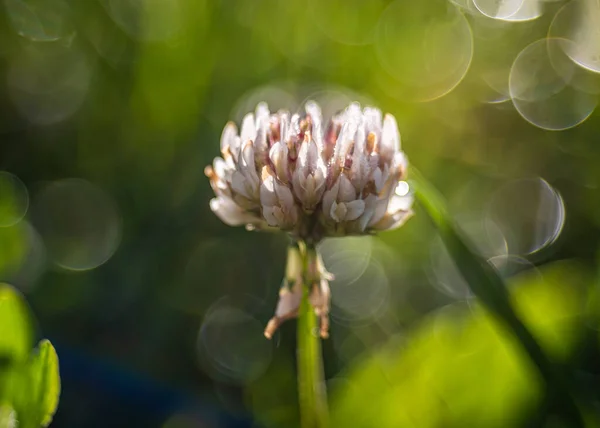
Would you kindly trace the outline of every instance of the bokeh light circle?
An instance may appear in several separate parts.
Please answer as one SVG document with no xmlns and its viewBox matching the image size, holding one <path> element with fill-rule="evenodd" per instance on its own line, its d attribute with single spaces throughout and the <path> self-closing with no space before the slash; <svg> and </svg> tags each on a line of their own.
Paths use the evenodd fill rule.
<svg viewBox="0 0 600 428">
<path fill-rule="evenodd" d="M 503 255 L 490 258 L 488 261 L 502 278 L 509 279 L 525 271 L 534 271 L 539 274 L 539 273 L 534 264 L 528 260 L 526 258 L 514 255 Z M 540 278 L 541 280 L 541 273 Z"/>
<path fill-rule="evenodd" d="M 541 6 L 539 0 L 473 0 L 473 3 L 478 10 L 486 17 L 506 21 L 527 21 L 535 19 L 541 15 Z"/>
<path fill-rule="evenodd" d="M 306 95 L 299 104 L 295 112 L 302 115 L 305 114 L 305 105 L 307 101 L 316 101 L 320 107 L 324 121 L 328 121 L 333 115 L 337 114 L 346 108 L 350 103 L 355 102 L 360 103 L 362 107 L 373 104 L 370 99 L 363 95 L 344 87 L 331 85 L 327 87 L 308 87 L 302 88 L 301 92 Z"/>
<path fill-rule="evenodd" d="M 32 41 L 39 41 L 46 42 L 58 40 L 72 34 L 73 29 L 69 22 L 70 12 L 68 5 L 64 0 L 4 0 L 4 4 L 10 23 L 15 31 L 21 36 Z"/>
<path fill-rule="evenodd" d="M 366 270 L 370 262 L 373 243 L 371 237 L 347 237 L 343 238 L 330 238 L 325 240 L 320 243 L 318 249 L 323 259 L 326 269 L 334 275 L 336 280 L 346 283 L 349 283 L 359 278 Z"/>
<path fill-rule="evenodd" d="M 551 24 L 549 32 L 550 37 L 565 39 L 571 42 L 563 44 L 563 48 L 566 54 L 580 67 L 592 73 L 600 73 L 600 3 L 593 1 L 579 1 L 575 0 L 565 4 L 562 8 L 558 10 Z"/>
<path fill-rule="evenodd" d="M 115 203 L 111 197 L 100 188 L 82 179 L 65 179 L 48 184 L 35 195 L 32 205 L 33 222 L 43 238 L 49 257 L 57 266 L 70 270 L 87 270 L 95 268 L 109 260 L 119 245 L 121 237 L 121 219 Z"/>
<path fill-rule="evenodd" d="M 247 92 L 240 97 L 236 103 L 229 116 L 239 127 L 245 115 L 255 110 L 257 105 L 262 102 L 267 103 L 270 111 L 275 112 L 279 110 L 284 110 L 293 111 L 298 108 L 299 104 L 297 99 L 294 94 L 295 90 L 295 86 L 287 82 L 282 82 L 279 84 L 274 84 L 257 87 Z"/>
<path fill-rule="evenodd" d="M 597 106 L 597 97 L 569 86 L 554 68 L 550 59 L 549 50 L 560 49 L 561 40 L 552 38 L 538 40 L 526 47 L 516 58 L 511 68 L 509 79 L 509 90 L 514 107 L 525 120 L 542 129 L 558 131 L 568 129 L 579 125 L 589 117 Z"/>
<path fill-rule="evenodd" d="M 375 42 L 378 59 L 385 70 L 396 82 L 384 82 L 382 87 L 389 86 L 388 90 L 398 97 L 403 95 L 419 101 L 429 101 L 445 95 L 454 89 L 464 78 L 470 66 L 473 54 L 473 35 L 469 23 L 459 8 L 451 5 L 444 8 L 432 8 L 430 3 L 396 0 L 383 12 L 379 24 Z"/>
<path fill-rule="evenodd" d="M 547 182 L 540 178 L 529 178 L 511 181 L 494 192 L 486 209 L 486 221 L 499 227 L 508 244 L 509 254 L 522 256 L 534 253 L 545 248 L 554 242 L 560 234 L 564 226 L 566 214 L 564 202 L 560 194 Z"/>
<path fill-rule="evenodd" d="M 201 362 L 208 375 L 216 379 L 243 384 L 256 380 L 267 370 L 272 358 L 273 343 L 263 337 L 264 322 L 259 321 L 253 313 L 257 305 L 241 304 L 230 298 L 224 297 L 211 306 L 205 316 L 199 332 L 197 345 Z"/>
<path fill-rule="evenodd" d="M 8 280 L 11 284 L 13 284 L 23 292 L 26 293 L 33 291 L 40 278 L 46 270 L 47 266 L 47 256 L 45 247 L 42 238 L 32 225 L 27 222 L 21 222 L 17 225 L 22 228 L 25 248 L 23 256 L 18 264 L 13 268 Z"/>
<path fill-rule="evenodd" d="M 12 174 L 5 171 L 0 171 L 0 227 L 4 227 L 11 226 L 20 221 L 25 215 L 29 206 L 29 197 L 27 189 L 23 182 L 19 178 Z"/>
<path fill-rule="evenodd" d="M 559 9 L 553 19 L 548 32 L 549 37 L 559 41 L 549 46 L 549 56 L 555 70 L 571 86 L 581 91 L 596 95 L 600 93 L 600 72 L 593 67 L 585 66 L 580 59 L 582 42 L 578 39 L 582 36 L 574 31 L 584 31 L 579 27 L 582 20 L 587 20 L 583 16 L 583 2 L 577 1 L 571 1 Z M 595 42 L 600 50 L 600 39 L 596 36 Z M 595 41 L 587 40 L 583 45 L 584 47 Z M 592 29 L 588 28 L 587 31 L 593 33 Z"/>
<path fill-rule="evenodd" d="M 441 239 L 437 236 L 433 241 L 430 249 L 431 259 L 430 281 L 435 289 L 452 298 L 462 300 L 471 298 L 473 295 L 468 285 L 447 250 Z M 507 243 L 501 229 L 490 221 L 484 218 L 470 214 L 457 218 L 457 223 L 461 231 L 473 246 L 474 250 L 484 258 L 508 255 Z"/>
<path fill-rule="evenodd" d="M 385 310 L 389 301 L 390 293 L 390 287 L 388 275 L 379 261 L 373 254 L 374 246 L 373 237 L 347 237 L 326 239 L 319 247 L 326 269 L 334 275 L 334 279 L 330 283 L 332 298 L 331 316 L 333 321 L 344 324 L 367 324 L 376 320 Z"/>
<path fill-rule="evenodd" d="M 89 87 L 91 76 L 91 67 L 85 53 L 74 45 L 66 46 L 56 42 L 49 45 L 29 45 L 20 51 L 19 55 L 11 62 L 7 75 L 10 96 L 20 113 L 32 123 L 40 125 L 47 125 L 63 121 L 75 113 L 83 103 Z"/>
<path fill-rule="evenodd" d="M 0 280 L 7 280 L 12 279 L 22 266 L 27 257 L 28 247 L 28 231 L 27 224 L 22 221 L 10 226 L 0 228 Z"/>
</svg>

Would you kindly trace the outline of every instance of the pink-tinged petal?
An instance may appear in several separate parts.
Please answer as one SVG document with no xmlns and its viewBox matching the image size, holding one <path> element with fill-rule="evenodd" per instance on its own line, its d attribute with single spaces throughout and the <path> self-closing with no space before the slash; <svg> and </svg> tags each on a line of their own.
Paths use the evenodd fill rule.
<svg viewBox="0 0 600 428">
<path fill-rule="evenodd" d="M 305 176 L 310 172 L 308 162 L 309 162 L 308 158 L 309 148 L 309 142 L 305 140 L 301 143 L 300 148 L 298 152 L 296 171 L 297 172 L 302 175 Z"/>
<path fill-rule="evenodd" d="M 261 155 L 267 152 L 268 148 L 267 133 L 269 129 L 270 113 L 267 104 L 263 102 L 258 105 L 255 112 L 256 122 L 256 135 L 253 141 L 254 148 L 257 155 Z M 262 155 L 258 157 L 262 159 Z"/>
<path fill-rule="evenodd" d="M 392 163 L 392 169 L 398 173 L 396 174 L 399 174 L 398 178 L 402 178 L 406 173 L 408 166 L 408 160 L 404 152 L 399 152 L 394 155 L 394 157 Z"/>
<path fill-rule="evenodd" d="M 329 212 L 330 216 L 334 221 L 339 222 L 344 221 L 346 217 L 347 213 L 347 208 L 345 203 L 339 203 L 333 202 Z"/>
<path fill-rule="evenodd" d="M 246 142 L 241 153 L 242 161 L 239 166 L 240 170 L 244 175 L 248 181 L 246 184 L 246 188 L 252 189 L 252 193 L 256 193 L 258 189 L 259 183 L 259 178 L 256 169 L 254 157 L 254 147 L 250 142 Z"/>
<path fill-rule="evenodd" d="M 355 132 L 356 134 L 356 124 L 350 121 L 346 121 L 343 125 L 340 133 L 337 139 L 335 146 L 334 156 L 333 160 L 335 167 L 340 168 L 344 165 L 346 157 L 353 143 Z"/>
<path fill-rule="evenodd" d="M 288 220 L 287 216 L 285 212 L 281 207 L 277 206 L 276 206 L 274 207 L 273 208 L 273 216 L 276 218 L 278 226 L 282 228 L 287 226 L 288 222 Z"/>
<path fill-rule="evenodd" d="M 278 221 L 274 214 L 274 207 L 270 206 L 267 206 L 263 205 L 262 208 L 262 213 L 264 218 L 269 226 L 275 227 L 278 226 Z"/>
<path fill-rule="evenodd" d="M 364 232 L 373 216 L 375 212 L 375 210 L 377 199 L 375 195 L 370 194 L 365 200 L 365 206 L 363 214 L 359 217 L 359 222 L 360 232 Z"/>
<path fill-rule="evenodd" d="M 269 121 L 270 115 L 270 113 L 267 102 L 262 102 L 257 105 L 257 106 L 255 110 L 256 122 L 256 127 L 259 128 L 260 126 L 267 125 Z"/>
<path fill-rule="evenodd" d="M 275 179 L 271 173 L 267 172 L 267 167 L 263 167 L 262 182 L 260 186 L 260 201 L 263 206 L 272 206 L 276 205 L 277 201 L 277 196 L 275 190 Z"/>
<path fill-rule="evenodd" d="M 398 130 L 397 124 L 395 118 L 391 114 L 386 114 L 384 120 L 382 132 L 381 144 L 382 148 L 382 152 L 388 153 L 392 154 L 400 150 L 400 136 Z"/>
<path fill-rule="evenodd" d="M 337 199 L 340 185 L 340 180 L 338 179 L 335 183 L 332 188 L 326 191 L 323 196 L 323 210 L 325 214 L 330 215 L 330 211 L 333 203 Z"/>
<path fill-rule="evenodd" d="M 228 167 L 227 163 L 221 158 L 220 157 L 216 157 L 213 162 L 213 169 L 216 175 L 221 178 L 226 176 L 227 173 L 229 168 Z"/>
<path fill-rule="evenodd" d="M 346 176 L 347 175 L 342 174 L 339 179 L 340 187 L 338 196 L 338 200 L 342 202 L 348 202 L 356 199 L 356 190 L 352 183 Z"/>
<path fill-rule="evenodd" d="M 249 113 L 243 118 L 240 135 L 241 139 L 242 145 L 249 141 L 254 141 L 256 137 L 256 127 L 254 115 L 253 113 Z"/>
<path fill-rule="evenodd" d="M 280 141 L 283 142 L 287 141 L 289 137 L 290 121 L 290 117 L 289 113 L 284 111 L 280 111 L 278 114 L 280 115 Z"/>
<path fill-rule="evenodd" d="M 310 115 L 313 126 L 312 127 L 312 135 L 313 139 L 318 147 L 319 152 L 323 150 L 323 144 L 322 115 L 321 110 L 318 104 L 313 101 L 308 101 L 305 106 L 305 110 L 308 115 Z"/>
<path fill-rule="evenodd" d="M 385 198 L 380 198 L 376 201 L 375 206 L 374 213 L 372 217 L 367 226 L 367 227 L 371 227 L 382 219 L 386 213 L 388 204 L 389 204 L 389 199 Z"/>
<path fill-rule="evenodd" d="M 291 211 L 291 209 L 294 205 L 294 198 L 292 193 L 290 189 L 286 186 L 280 183 L 275 180 L 275 191 L 278 198 L 281 206 L 287 208 Z"/>
<path fill-rule="evenodd" d="M 318 163 L 320 159 L 319 150 L 315 141 L 311 140 L 308 144 L 308 150 L 306 160 L 307 164 L 306 165 L 308 169 L 311 174 L 316 170 Z"/>
<path fill-rule="evenodd" d="M 353 184 L 357 189 L 362 189 L 368 180 L 369 168 L 369 164 L 366 152 L 366 137 L 364 129 L 364 126 L 359 126 L 358 130 L 357 130 L 350 176 Z"/>
<path fill-rule="evenodd" d="M 279 179 L 287 183 L 288 179 L 288 147 L 280 142 L 276 142 L 271 148 L 269 156 L 275 168 L 275 171 Z"/>
<path fill-rule="evenodd" d="M 372 178 L 373 181 L 375 185 L 375 188 L 378 193 L 380 192 L 382 188 L 384 183 L 383 176 L 382 172 L 380 168 L 376 168 L 373 173 Z"/>
<path fill-rule="evenodd" d="M 306 178 L 302 175 L 297 168 L 292 177 L 292 185 L 294 192 L 300 201 L 304 202 L 306 196 L 305 187 Z"/>
<path fill-rule="evenodd" d="M 347 212 L 345 218 L 346 221 L 350 221 L 355 220 L 364 212 L 365 206 L 365 202 L 362 200 L 354 200 L 346 204 Z"/>
<path fill-rule="evenodd" d="M 291 138 L 297 136 L 300 132 L 300 115 L 298 114 L 294 114 L 291 118 L 290 123 L 290 127 L 288 137 Z"/>
<path fill-rule="evenodd" d="M 258 219 L 244 210 L 236 204 L 231 199 L 223 197 L 219 197 L 211 200 L 210 205 L 211 210 L 225 223 L 231 226 L 236 226 L 251 223 L 257 223 Z"/>
<path fill-rule="evenodd" d="M 234 191 L 248 199 L 252 199 L 251 195 L 248 191 L 246 185 L 246 178 L 240 171 L 235 171 L 232 176 L 231 186 Z"/>
<path fill-rule="evenodd" d="M 236 125 L 232 122 L 228 122 L 224 128 L 222 133 L 220 142 L 222 151 L 229 147 L 231 151 L 235 148 L 236 142 L 237 133 L 237 129 Z"/>
<path fill-rule="evenodd" d="M 365 107 L 363 112 L 364 116 L 366 130 L 367 134 L 372 131 L 379 139 L 381 137 L 382 127 L 382 114 L 380 110 L 376 108 L 370 107 Z"/>
</svg>

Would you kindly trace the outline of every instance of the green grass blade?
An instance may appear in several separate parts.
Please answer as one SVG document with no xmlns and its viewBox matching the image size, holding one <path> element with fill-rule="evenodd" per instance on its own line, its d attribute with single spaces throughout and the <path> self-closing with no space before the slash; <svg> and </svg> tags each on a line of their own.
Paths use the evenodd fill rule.
<svg viewBox="0 0 600 428">
<path fill-rule="evenodd" d="M 539 371 L 547 385 L 549 394 L 553 399 L 560 400 L 565 411 L 576 426 L 583 426 L 582 416 L 572 395 L 567 388 L 567 383 L 562 374 L 548 358 L 535 338 L 518 317 L 511 305 L 506 287 L 501 278 L 487 261 L 475 253 L 454 223 L 447 210 L 445 202 L 437 190 L 421 176 L 417 169 L 411 168 L 412 180 L 409 182 L 417 200 L 434 223 L 448 251 L 456 266 L 465 279 L 472 291 L 486 308 L 500 320 L 517 339 Z"/>
</svg>

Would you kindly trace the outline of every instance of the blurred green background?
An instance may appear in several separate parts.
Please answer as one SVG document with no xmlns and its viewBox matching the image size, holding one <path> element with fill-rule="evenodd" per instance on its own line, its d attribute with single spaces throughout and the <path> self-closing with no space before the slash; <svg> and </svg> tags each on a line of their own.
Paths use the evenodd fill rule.
<svg viewBox="0 0 600 428">
<path fill-rule="evenodd" d="M 507 279 L 519 314 L 555 361 L 568 368 L 575 388 L 586 398 L 589 417 L 600 412 L 600 354 L 597 316 L 600 312 L 595 276 L 600 232 L 600 119 L 595 111 L 600 91 L 600 8 L 595 1 L 490 0 L 324 0 L 2 0 L 0 13 L 0 279 L 22 291 L 36 316 L 37 335 L 51 339 L 60 357 L 63 388 L 53 427 L 295 427 L 298 423 L 295 371 L 295 323 L 287 322 L 270 343 L 261 333 L 274 310 L 285 264 L 286 236 L 226 227 L 211 213 L 208 203 L 213 194 L 202 170 L 218 154 L 221 129 L 229 119 L 238 122 L 262 100 L 273 110 L 301 111 L 306 100 L 317 100 L 327 116 L 355 100 L 396 115 L 408 159 L 444 194 L 457 221 L 476 248 Z M 334 273 L 331 338 L 322 344 L 334 426 L 444 427 L 571 426 L 559 419 L 560 405 L 547 397 L 540 379 L 515 342 L 480 309 L 423 212 L 417 207 L 416 216 L 400 229 L 380 236 L 326 241 L 320 246 L 327 268 Z"/>
</svg>

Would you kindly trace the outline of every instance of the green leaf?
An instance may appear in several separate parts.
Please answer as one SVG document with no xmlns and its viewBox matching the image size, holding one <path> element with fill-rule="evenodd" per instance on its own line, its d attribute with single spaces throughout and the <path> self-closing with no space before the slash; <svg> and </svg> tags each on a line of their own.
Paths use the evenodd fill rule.
<svg viewBox="0 0 600 428">
<path fill-rule="evenodd" d="M 32 335 L 32 330 L 29 309 L 25 301 L 19 292 L 9 285 L 4 283 L 0 283 L 0 359 L 4 359 L 10 362 L 27 360 L 33 344 Z"/>
<path fill-rule="evenodd" d="M 403 347 L 388 345 L 381 352 L 369 357 L 349 372 L 348 378 L 355 388 L 348 388 L 332 399 L 332 426 L 373 427 L 381 428 L 402 426 L 431 427 L 492 427 L 521 426 L 527 417 L 542 402 L 545 386 L 543 381 L 515 337 L 506 330 L 502 321 L 481 307 L 454 306 L 431 316 L 412 332 Z M 580 320 L 587 282 L 579 267 L 572 263 L 561 262 L 553 265 L 543 271 L 543 275 L 523 274 L 510 284 L 512 302 L 528 328 L 535 332 L 537 338 L 552 355 L 569 356 L 577 349 L 575 339 L 583 329 Z"/>
<path fill-rule="evenodd" d="M 38 426 L 45 427 L 49 425 L 57 408 L 60 394 L 60 380 L 58 356 L 50 341 L 44 339 L 39 344 L 29 366 L 29 384 L 31 401 L 27 404 L 30 409 L 29 414 L 34 415 Z"/>
</svg>

